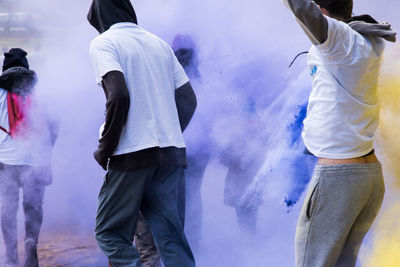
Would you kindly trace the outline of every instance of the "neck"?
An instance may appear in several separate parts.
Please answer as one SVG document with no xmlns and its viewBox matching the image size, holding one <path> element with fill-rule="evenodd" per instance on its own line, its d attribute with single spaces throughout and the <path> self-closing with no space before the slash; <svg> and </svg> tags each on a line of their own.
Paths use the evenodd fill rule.
<svg viewBox="0 0 400 267">
<path fill-rule="evenodd" d="M 335 19 L 339 21 L 346 22 L 349 20 L 347 19 L 345 19 L 341 17 L 334 16 L 330 16 L 330 17 Z"/>
</svg>

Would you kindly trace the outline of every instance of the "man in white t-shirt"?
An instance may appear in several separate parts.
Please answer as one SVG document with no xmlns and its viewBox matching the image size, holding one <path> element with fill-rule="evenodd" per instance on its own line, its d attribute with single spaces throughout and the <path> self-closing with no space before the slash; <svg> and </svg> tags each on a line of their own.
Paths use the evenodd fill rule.
<svg viewBox="0 0 400 267">
<path fill-rule="evenodd" d="M 95 234 L 99 245 L 108 258 L 111 266 L 142 266 L 139 255 L 132 243 L 139 211 L 141 211 L 154 236 L 163 264 L 168 267 L 195 266 L 195 261 L 184 232 L 184 218 L 185 194 L 184 169 L 186 162 L 185 144 L 182 133 L 188 124 L 196 107 L 196 99 L 188 78 L 168 44 L 159 38 L 138 26 L 135 12 L 129 0 L 93 0 L 88 16 L 89 23 L 101 34 L 90 44 L 90 53 L 95 71 L 97 84 L 103 87 L 107 99 L 105 123 L 102 129 L 98 148 L 94 154 L 95 159 L 107 172 L 99 197 Z"/>
<path fill-rule="evenodd" d="M 374 153 L 373 142 L 378 123 L 379 111 L 377 96 L 377 82 L 384 45 L 384 39 L 395 42 L 395 35 L 388 24 L 380 24 L 368 15 L 352 17 L 353 0 L 282 0 L 291 9 L 300 25 L 313 44 L 308 56 L 308 63 L 312 80 L 312 87 L 302 136 L 307 149 L 319 159 L 300 216 L 296 233 L 296 267 L 355 266 L 359 249 L 380 208 L 385 192 L 381 166 Z"/>
</svg>

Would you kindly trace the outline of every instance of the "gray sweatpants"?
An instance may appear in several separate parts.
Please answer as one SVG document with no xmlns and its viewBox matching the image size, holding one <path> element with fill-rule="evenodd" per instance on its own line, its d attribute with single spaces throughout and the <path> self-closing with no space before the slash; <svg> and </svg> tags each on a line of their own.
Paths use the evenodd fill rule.
<svg viewBox="0 0 400 267">
<path fill-rule="evenodd" d="M 182 167 L 168 166 L 145 168 L 130 171 L 121 171 L 109 170 L 107 174 L 99 195 L 99 201 L 96 222 L 95 234 L 99 245 L 108 258 L 113 267 L 142 267 L 139 254 L 133 245 L 133 239 L 140 210 L 152 232 L 165 267 L 195 267 L 195 261 L 190 247 L 184 233 L 185 205 L 185 194 L 184 172 Z"/>
<path fill-rule="evenodd" d="M 296 248 L 296 267 L 348 267 L 355 266 L 359 250 L 363 240 L 373 223 L 381 206 L 385 189 L 380 162 L 372 164 L 359 164 L 337 165 L 317 165 L 298 221 L 295 244 Z"/>
</svg>

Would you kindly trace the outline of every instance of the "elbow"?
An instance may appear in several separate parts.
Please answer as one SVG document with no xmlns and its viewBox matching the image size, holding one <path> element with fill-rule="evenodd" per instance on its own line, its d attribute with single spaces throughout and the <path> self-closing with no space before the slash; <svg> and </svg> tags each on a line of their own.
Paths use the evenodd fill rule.
<svg viewBox="0 0 400 267">
<path fill-rule="evenodd" d="M 119 104 L 124 105 L 129 105 L 130 101 L 130 97 L 129 92 L 127 88 L 123 89 L 125 90 L 120 90 L 116 95 L 115 93 L 114 97 Z"/>
<path fill-rule="evenodd" d="M 300 6 L 292 5 L 290 5 L 293 13 L 295 17 L 299 19 L 300 18 L 303 13 L 304 15 L 304 7 Z"/>
<path fill-rule="evenodd" d="M 289 8 L 293 13 L 295 16 L 296 18 L 305 12 L 306 5 L 307 7 L 306 3 L 303 2 L 305 1 L 298 1 L 288 0 L 284 0 Z"/>
<path fill-rule="evenodd" d="M 120 93 L 109 98 L 107 102 L 107 108 L 116 107 L 117 107 L 120 109 L 129 109 L 130 105 L 130 99 L 128 91 L 123 93 Z"/>
<path fill-rule="evenodd" d="M 120 98 L 119 101 L 120 104 L 128 107 L 130 106 L 130 98 L 129 93 L 127 90 L 125 93 L 121 94 L 119 98 Z"/>
<path fill-rule="evenodd" d="M 191 101 L 192 113 L 194 113 L 197 108 L 197 98 L 194 92 L 192 94 Z"/>
<path fill-rule="evenodd" d="M 185 100 L 188 102 L 188 106 L 192 109 L 191 110 L 193 114 L 197 107 L 197 98 L 194 90 L 190 83 L 188 83 L 186 90 L 187 99 Z"/>
</svg>

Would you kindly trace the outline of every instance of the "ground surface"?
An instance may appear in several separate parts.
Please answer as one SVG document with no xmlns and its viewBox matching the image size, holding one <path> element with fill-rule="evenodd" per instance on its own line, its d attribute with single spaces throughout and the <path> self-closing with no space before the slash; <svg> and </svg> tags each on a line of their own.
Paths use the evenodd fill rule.
<svg viewBox="0 0 400 267">
<path fill-rule="evenodd" d="M 62 267 L 60 266 L 91 267 L 106 266 L 106 260 L 99 249 L 93 236 L 89 235 L 85 237 L 84 236 L 71 233 L 61 234 L 63 233 L 47 235 L 44 232 L 38 250 L 40 261 L 40 266 L 45 267 Z"/>
<path fill-rule="evenodd" d="M 96 267 L 107 266 L 105 258 L 99 249 L 93 236 L 91 235 L 83 235 L 69 231 L 62 233 L 47 232 L 43 231 L 40 240 L 38 248 L 39 261 L 41 267 Z M 20 240 L 19 245 L 20 262 L 22 267 L 24 257 L 23 240 Z M 4 251 L 3 248 L 0 254 L 2 260 L 4 256 Z"/>
</svg>

